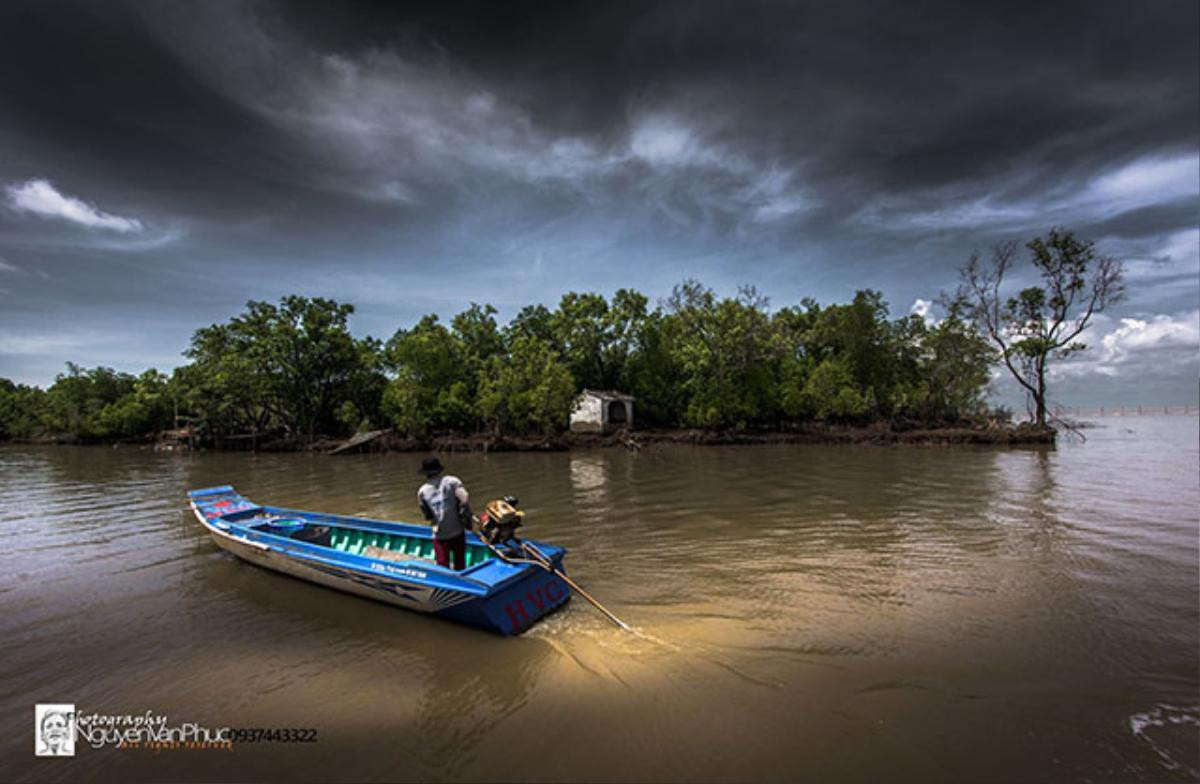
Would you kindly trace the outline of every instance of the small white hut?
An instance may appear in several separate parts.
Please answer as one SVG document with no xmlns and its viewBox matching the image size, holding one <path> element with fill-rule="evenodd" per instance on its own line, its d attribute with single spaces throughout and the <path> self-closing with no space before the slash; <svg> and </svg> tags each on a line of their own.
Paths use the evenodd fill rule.
<svg viewBox="0 0 1200 784">
<path fill-rule="evenodd" d="M 632 426 L 633 397 L 625 394 L 613 391 L 600 391 L 584 389 L 577 399 L 576 407 L 570 416 L 570 428 L 571 432 L 592 433 L 605 433 Z"/>
</svg>

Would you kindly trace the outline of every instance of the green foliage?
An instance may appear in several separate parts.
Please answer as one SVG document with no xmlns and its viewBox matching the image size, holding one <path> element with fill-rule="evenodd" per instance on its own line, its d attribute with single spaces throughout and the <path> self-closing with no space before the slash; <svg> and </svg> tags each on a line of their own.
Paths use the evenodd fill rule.
<svg viewBox="0 0 1200 784">
<path fill-rule="evenodd" d="M 813 418 L 825 421 L 844 421 L 864 418 L 875 406 L 874 390 L 863 393 L 856 382 L 851 360 L 844 356 L 823 360 L 810 374 L 802 390 L 800 400 L 801 410 Z"/>
<path fill-rule="evenodd" d="M 810 351 L 814 357 L 824 360 L 837 357 L 838 361 L 836 377 L 844 380 L 854 394 L 845 394 L 837 418 L 860 417 L 876 412 L 888 417 L 895 412 L 895 387 L 911 380 L 913 360 L 909 346 L 911 323 L 904 320 L 893 325 L 887 319 L 888 309 L 879 292 L 871 290 L 858 291 L 850 304 L 830 306 L 814 315 L 809 337 Z M 857 408 L 852 413 L 847 407 Z"/>
<path fill-rule="evenodd" d="M 477 405 L 479 416 L 497 432 L 522 433 L 540 432 L 548 434 L 562 427 L 574 403 L 575 383 L 568 369 L 555 352 L 542 342 L 530 337 L 519 337 L 513 340 L 508 356 L 492 356 L 478 378 L 480 392 Z"/>
<path fill-rule="evenodd" d="M 170 379 L 153 368 L 145 372 L 135 380 L 131 391 L 103 407 L 96 416 L 96 432 L 107 437 L 132 437 L 155 432 L 169 426 L 172 418 L 172 400 L 168 387 Z"/>
<path fill-rule="evenodd" d="M 560 353 L 580 388 L 611 389 L 619 385 L 637 332 L 647 315 L 647 298 L 636 291 L 621 289 L 616 292 L 610 305 L 602 295 L 571 292 L 563 296 L 557 309 L 545 319 L 550 346 Z M 526 318 L 522 323 L 523 327 L 536 326 Z M 530 317 L 540 317 L 541 313 L 533 312 Z M 527 333 L 534 337 L 540 337 L 527 329 Z"/>
<path fill-rule="evenodd" d="M 135 437 L 158 431 L 169 423 L 171 414 L 167 377 L 151 368 L 138 377 L 105 367 L 86 369 L 69 362 L 67 372 L 56 377 L 54 384 L 45 391 L 0 379 L 0 438 L 30 438 L 45 434 L 66 434 L 85 439 Z"/>
<path fill-rule="evenodd" d="M 766 298 L 750 287 L 724 298 L 694 280 L 681 282 L 663 304 L 652 309 L 643 294 L 622 288 L 610 300 L 598 294 L 569 292 L 554 309 L 531 304 L 502 327 L 491 304 L 472 304 L 445 324 L 430 314 L 384 343 L 372 338 L 355 339 L 347 327 L 353 307 L 322 298 L 285 297 L 277 305 L 252 301 L 236 318 L 196 330 L 185 354 L 190 361 L 167 376 L 152 370 L 137 378 L 104 367 L 86 370 L 71 364 L 47 391 L 0 382 L 0 437 L 28 437 L 43 433 L 69 433 L 86 438 L 138 437 L 170 427 L 176 415 L 210 438 L 271 435 L 345 434 L 386 424 L 414 437 L 489 431 L 516 435 L 563 430 L 578 393 L 585 388 L 621 390 L 635 396 L 635 422 L 643 427 L 765 428 L 817 422 L 862 422 L 878 418 L 950 422 L 978 411 L 993 354 L 960 303 L 951 303 L 946 319 L 931 325 L 914 316 L 892 321 L 879 292 L 861 290 L 849 304 L 821 307 L 812 299 L 771 312 Z M 1031 293 L 1012 306 L 1025 321 L 1036 322 L 1046 303 Z"/>
<path fill-rule="evenodd" d="M 47 391 L 43 421 L 49 431 L 75 434 L 82 438 L 97 438 L 120 434 L 109 430 L 119 420 L 113 414 L 102 417 L 103 411 L 134 391 L 135 380 L 133 376 L 103 366 L 88 370 L 69 362 L 67 372 L 57 376 L 55 382 Z"/>
<path fill-rule="evenodd" d="M 504 340 L 495 320 L 496 309 L 490 305 L 481 306 L 473 302 L 469 309 L 453 317 L 451 324 L 454 335 L 462 349 L 462 358 L 469 376 L 474 377 L 491 358 L 504 353 Z"/>
<path fill-rule="evenodd" d="M 396 374 L 383 396 L 383 410 L 400 432 L 418 436 L 444 431 L 469 429 L 473 420 L 473 399 L 471 393 L 475 382 L 468 370 L 468 351 L 462 340 L 439 323 L 436 316 L 425 316 L 412 330 L 397 332 L 387 346 L 390 363 Z"/>
<path fill-rule="evenodd" d="M 255 302 L 248 303 L 249 314 L 233 321 L 238 331 L 249 338 L 250 355 L 262 365 L 268 375 L 267 395 L 275 401 L 275 412 L 289 432 L 311 436 L 328 428 L 334 420 L 333 414 L 343 397 L 359 361 L 358 348 L 347 327 L 348 316 L 353 312 L 353 306 L 339 304 L 328 299 L 290 296 L 282 299 L 278 308 L 265 303 Z"/>
<path fill-rule="evenodd" d="M 232 323 L 213 325 L 197 330 L 185 354 L 193 363 L 176 369 L 172 377 L 181 409 L 196 418 L 206 432 L 215 435 L 266 431 L 277 416 L 277 401 L 272 393 L 272 381 L 269 369 L 257 361 L 253 339 Z"/>
<path fill-rule="evenodd" d="M 562 351 L 555 337 L 551 311 L 541 304 L 524 306 L 507 326 L 504 331 L 506 343 L 511 344 L 517 337 L 528 337 L 542 342 L 557 351 Z"/>
<path fill-rule="evenodd" d="M 337 417 L 343 424 L 347 433 L 382 426 L 385 420 L 382 410 L 382 399 L 388 384 L 386 372 L 387 363 L 383 343 L 377 339 L 368 336 L 356 342 L 356 362 L 342 390 L 343 401 Z M 358 420 L 352 425 L 347 415 L 347 405 L 352 406 L 358 413 Z"/>
<path fill-rule="evenodd" d="M 31 438 L 41 433 L 45 427 L 42 413 L 45 408 L 46 393 L 39 388 L 16 384 L 7 378 L 0 378 L 0 439 L 21 438 Z"/>
<path fill-rule="evenodd" d="M 376 341 L 355 341 L 346 324 L 354 307 L 326 299 L 287 296 L 277 306 L 257 301 L 248 302 L 246 312 L 228 322 L 196 330 L 186 355 L 193 360 L 193 369 L 180 377 L 189 384 L 188 404 L 215 430 L 259 432 L 272 427 L 282 427 L 285 432 L 310 438 L 319 433 L 345 429 L 337 414 L 346 400 L 368 402 L 374 409 L 382 390 L 382 376 L 373 357 L 380 351 Z"/>
<path fill-rule="evenodd" d="M 948 316 L 925 332 L 923 342 L 926 352 L 922 355 L 919 375 L 925 392 L 915 409 L 917 415 L 928 420 L 952 421 L 982 415 L 987 410 L 979 392 L 988 385 L 990 366 L 997 360 L 996 353 L 987 341 L 964 316 L 964 304 L 960 301 L 950 303 Z"/>
<path fill-rule="evenodd" d="M 679 327 L 673 318 L 655 309 L 632 328 L 630 353 L 626 361 L 621 388 L 636 398 L 636 421 L 650 427 L 674 427 L 682 424 L 682 411 L 686 409 L 687 399 L 682 384 L 682 371 L 671 348 Z"/>
<path fill-rule="evenodd" d="M 775 406 L 773 395 L 778 352 L 766 310 L 767 300 L 750 287 L 741 289 L 737 298 L 718 299 L 712 290 L 692 279 L 676 286 L 668 302 L 672 326 L 671 356 L 680 368 L 682 385 L 688 396 L 684 419 L 688 424 L 705 427 L 740 425 L 773 417 Z"/>
</svg>

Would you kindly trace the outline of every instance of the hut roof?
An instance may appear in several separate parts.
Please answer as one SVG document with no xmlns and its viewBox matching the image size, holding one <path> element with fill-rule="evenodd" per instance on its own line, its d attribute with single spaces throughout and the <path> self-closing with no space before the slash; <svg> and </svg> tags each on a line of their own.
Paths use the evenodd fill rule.
<svg viewBox="0 0 1200 784">
<path fill-rule="evenodd" d="M 584 389 L 581 394 L 585 396 L 590 396 L 598 398 L 602 400 L 614 400 L 627 401 L 631 402 L 635 400 L 633 396 L 623 393 L 611 390 L 598 390 Z"/>
</svg>

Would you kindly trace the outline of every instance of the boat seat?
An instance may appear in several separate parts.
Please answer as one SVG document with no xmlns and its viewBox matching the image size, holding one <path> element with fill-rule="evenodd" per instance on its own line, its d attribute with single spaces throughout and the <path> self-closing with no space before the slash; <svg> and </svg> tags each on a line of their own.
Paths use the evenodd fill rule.
<svg viewBox="0 0 1200 784">
<path fill-rule="evenodd" d="M 372 558 L 394 562 L 422 560 L 417 557 L 386 549 L 372 546 L 365 549 L 363 555 Z"/>
<path fill-rule="evenodd" d="M 337 550 L 352 554 L 397 561 L 410 560 L 421 560 L 432 561 L 436 558 L 433 540 L 413 536 L 372 532 L 340 527 L 332 527 L 328 545 Z M 466 546 L 465 568 L 474 566 L 490 558 L 491 554 L 484 548 L 470 544 Z"/>
</svg>

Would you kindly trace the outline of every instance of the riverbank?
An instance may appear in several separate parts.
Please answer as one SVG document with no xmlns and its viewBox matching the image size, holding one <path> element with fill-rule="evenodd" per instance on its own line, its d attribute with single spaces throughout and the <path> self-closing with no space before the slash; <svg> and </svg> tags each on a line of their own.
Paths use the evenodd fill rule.
<svg viewBox="0 0 1200 784">
<path fill-rule="evenodd" d="M 637 450 L 664 444 L 702 446 L 807 444 L 940 445 L 963 444 L 1012 445 L 1055 443 L 1056 431 L 1052 428 L 1026 425 L 985 428 L 956 427 L 903 430 L 894 429 L 887 422 L 865 426 L 819 426 L 791 431 L 714 431 L 701 429 L 624 431 L 609 434 L 567 433 L 550 437 L 448 436 L 422 440 L 387 434 L 364 446 L 364 451 L 381 452 L 414 452 L 419 451 L 458 452 L 563 451 L 614 448 Z"/>
<path fill-rule="evenodd" d="M 994 445 L 1001 446 L 1055 444 L 1057 430 L 1028 424 L 985 427 L 954 427 L 898 429 L 885 422 L 864 426 L 818 425 L 786 431 L 753 431 L 696 429 L 623 431 L 606 434 L 568 432 L 549 436 L 446 435 L 427 438 L 414 438 L 391 432 L 384 432 L 371 440 L 340 453 L 485 452 L 553 452 L 613 448 L 622 448 L 636 451 L 657 445 L 736 446 L 799 444 L 942 445 Z M 241 440 L 200 448 L 213 451 L 302 452 L 329 453 L 347 445 L 348 439 L 321 437 L 311 440 L 289 437 L 277 438 L 261 437 L 255 450 L 249 449 L 249 442 Z M 187 449 L 186 445 L 164 443 L 153 438 L 88 440 L 59 435 L 32 439 L 15 439 L 5 443 L 47 445 L 133 446 L 166 450 Z"/>
</svg>

